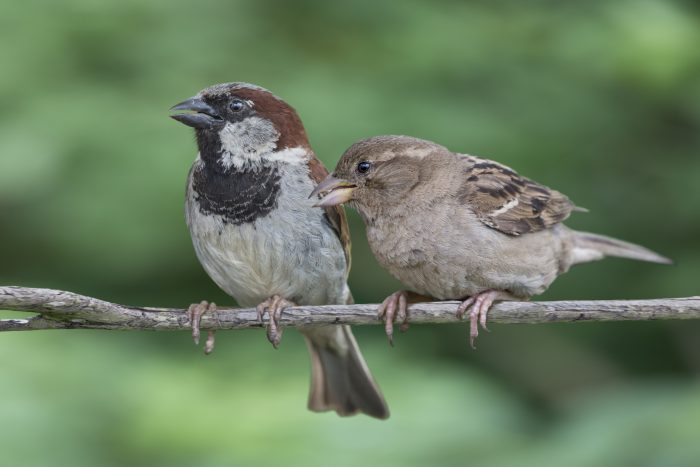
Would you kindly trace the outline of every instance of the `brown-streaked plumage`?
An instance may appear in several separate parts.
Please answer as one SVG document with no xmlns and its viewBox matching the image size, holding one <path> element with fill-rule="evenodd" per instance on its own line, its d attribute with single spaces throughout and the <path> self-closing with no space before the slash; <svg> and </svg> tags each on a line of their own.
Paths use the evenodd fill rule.
<svg viewBox="0 0 700 467">
<path fill-rule="evenodd" d="M 413 292 L 443 300 L 462 300 L 457 312 L 460 317 L 470 308 L 470 341 L 473 347 L 479 324 L 485 328 L 488 309 L 494 301 L 525 299 L 544 292 L 559 275 L 565 273 L 572 265 L 613 256 L 660 263 L 671 263 L 668 259 L 646 248 L 608 237 L 571 230 L 561 223 L 574 211 L 586 211 L 577 207 L 563 194 L 519 175 L 510 168 L 496 162 L 468 155 L 455 153 L 433 142 L 405 136 L 380 136 L 357 142 L 344 153 L 332 175 L 317 186 L 312 195 L 323 194 L 318 206 L 331 206 L 346 203 L 357 209 L 365 223 L 370 246 L 379 263 Z M 392 323 L 396 318 L 406 321 L 409 298 L 405 290 L 389 295 L 380 307 L 379 315 L 386 320 L 387 333 L 391 341 Z"/>
<path fill-rule="evenodd" d="M 278 323 L 283 309 L 294 304 L 305 305 L 344 304 L 353 300 L 346 280 L 350 265 L 350 241 L 345 214 L 341 206 L 315 207 L 307 195 L 328 173 L 311 148 L 301 119 L 290 105 L 264 88 L 246 83 L 226 83 L 206 88 L 193 97 L 173 107 L 173 118 L 194 128 L 199 152 L 188 177 L 186 201 L 186 218 L 197 257 L 212 280 L 242 306 L 256 306 L 261 320 L 268 313 L 267 337 L 276 349 L 283 333 Z M 300 329 L 306 339 L 311 357 L 312 375 L 308 406 L 313 411 L 335 410 L 340 416 L 362 413 L 379 418 L 387 418 L 389 414 L 387 405 L 364 360 L 349 326 L 307 326 Z M 211 303 L 203 302 L 190 307 L 194 341 L 199 339 L 199 323 L 202 313 L 214 311 Z M 205 351 L 210 353 L 214 342 L 214 334 L 210 331 Z"/>
</svg>

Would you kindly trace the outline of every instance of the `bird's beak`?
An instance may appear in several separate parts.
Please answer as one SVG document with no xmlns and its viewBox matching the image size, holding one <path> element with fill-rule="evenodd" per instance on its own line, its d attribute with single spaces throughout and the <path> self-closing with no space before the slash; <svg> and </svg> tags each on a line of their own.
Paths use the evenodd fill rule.
<svg viewBox="0 0 700 467">
<path fill-rule="evenodd" d="M 178 113 L 170 115 L 172 118 L 188 126 L 200 129 L 211 129 L 223 126 L 224 121 L 218 112 L 201 99 L 196 97 L 184 101 L 170 108 L 171 111 L 183 111 L 188 113 Z"/>
<path fill-rule="evenodd" d="M 314 206 L 322 207 L 333 206 L 345 203 L 350 200 L 354 191 L 357 187 L 348 181 L 336 178 L 332 175 L 328 175 L 321 183 L 320 182 L 310 195 L 309 198 L 320 195 L 324 195 Z"/>
</svg>

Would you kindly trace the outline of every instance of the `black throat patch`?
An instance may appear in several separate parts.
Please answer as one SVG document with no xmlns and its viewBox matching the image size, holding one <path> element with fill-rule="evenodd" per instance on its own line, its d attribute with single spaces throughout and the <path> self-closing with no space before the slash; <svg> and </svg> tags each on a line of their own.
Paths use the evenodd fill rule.
<svg viewBox="0 0 700 467">
<path fill-rule="evenodd" d="M 254 168 L 222 170 L 217 163 L 205 162 L 194 168 L 192 184 L 195 199 L 202 214 L 222 216 L 224 222 L 236 225 L 252 222 L 259 218 L 267 215 L 276 207 L 280 189 L 280 177 L 278 169 L 273 166 L 263 166 Z"/>
</svg>

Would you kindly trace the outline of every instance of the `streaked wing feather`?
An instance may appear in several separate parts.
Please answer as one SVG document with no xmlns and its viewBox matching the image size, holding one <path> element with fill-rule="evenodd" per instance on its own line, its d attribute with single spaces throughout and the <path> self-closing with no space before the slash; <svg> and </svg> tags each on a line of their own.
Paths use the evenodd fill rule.
<svg viewBox="0 0 700 467">
<path fill-rule="evenodd" d="M 471 208 L 477 217 L 486 225 L 509 235 L 516 236 L 530 232 L 537 232 L 551 227 L 565 220 L 576 207 L 566 196 L 559 192 L 519 175 L 510 168 L 495 162 L 470 156 L 464 156 L 468 164 L 464 184 L 460 192 L 462 198 Z"/>
</svg>

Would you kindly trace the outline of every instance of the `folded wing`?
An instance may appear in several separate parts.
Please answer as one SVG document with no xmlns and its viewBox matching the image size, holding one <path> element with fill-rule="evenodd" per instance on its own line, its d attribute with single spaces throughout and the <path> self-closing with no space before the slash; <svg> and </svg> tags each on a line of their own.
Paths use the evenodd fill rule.
<svg viewBox="0 0 700 467">
<path fill-rule="evenodd" d="M 461 199 L 467 203 L 479 220 L 486 225 L 503 233 L 514 236 L 546 229 L 565 220 L 573 210 L 584 210 L 575 206 L 564 194 L 521 176 L 508 167 L 495 162 L 470 156 L 463 156 L 468 165 L 463 185 L 460 191 Z"/>
</svg>

